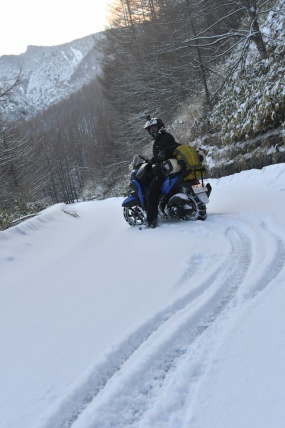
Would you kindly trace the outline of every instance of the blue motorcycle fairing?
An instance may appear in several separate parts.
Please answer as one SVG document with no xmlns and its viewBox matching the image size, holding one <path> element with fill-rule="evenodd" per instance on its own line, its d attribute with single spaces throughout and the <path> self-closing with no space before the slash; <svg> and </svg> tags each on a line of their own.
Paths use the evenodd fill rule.
<svg viewBox="0 0 285 428">
<path fill-rule="evenodd" d="M 133 183 L 135 184 L 137 188 L 137 192 L 139 199 L 141 203 L 141 206 L 144 207 L 144 199 L 143 190 L 141 184 L 136 180 L 132 180 L 132 184 Z"/>
<path fill-rule="evenodd" d="M 129 204 L 127 205 L 128 207 L 137 205 L 143 207 L 144 209 L 144 199 L 143 190 L 141 184 L 136 180 L 132 180 L 130 184 L 130 186 L 136 193 L 136 195 L 132 195 L 125 199 L 123 202 L 123 206 L 125 206 L 124 204 L 127 203 Z M 137 199 L 137 203 L 133 203 L 135 201 L 132 199 L 128 199 L 133 197 Z M 132 202 L 132 205 L 130 205 L 129 206 L 130 202 Z"/>
<path fill-rule="evenodd" d="M 133 169 L 131 173 L 131 180 L 132 182 L 135 178 L 136 174 L 138 170 L 134 169 Z"/>
<path fill-rule="evenodd" d="M 167 177 L 163 183 L 160 189 L 162 194 L 168 194 L 173 186 L 174 186 L 178 179 L 178 176 L 173 176 L 175 177 Z"/>
<path fill-rule="evenodd" d="M 130 208 L 134 206 L 141 206 L 140 200 L 139 199 L 137 195 L 131 195 L 124 199 L 124 200 L 122 204 L 123 207 L 127 207 Z"/>
<path fill-rule="evenodd" d="M 140 206 L 144 208 L 145 206 L 144 199 L 144 195 L 142 185 L 136 180 L 132 180 L 131 183 L 131 187 L 136 193 L 136 195 L 131 195 L 126 198 L 123 202 L 121 206 L 126 207 Z M 173 186 L 174 186 L 178 179 L 178 175 L 174 177 L 167 177 L 163 183 L 160 190 L 162 194 L 168 194 Z"/>
</svg>

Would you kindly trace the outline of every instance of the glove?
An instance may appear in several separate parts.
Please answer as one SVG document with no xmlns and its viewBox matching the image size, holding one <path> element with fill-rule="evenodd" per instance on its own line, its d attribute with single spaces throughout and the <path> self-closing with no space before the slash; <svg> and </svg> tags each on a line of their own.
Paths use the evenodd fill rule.
<svg viewBox="0 0 285 428">
<path fill-rule="evenodd" d="M 166 155 L 164 151 L 160 151 L 158 154 L 158 156 L 157 156 L 159 161 L 164 161 L 166 159 Z"/>
<path fill-rule="evenodd" d="M 181 167 L 183 170 L 186 166 L 186 162 L 182 159 L 178 160 L 178 163 Z"/>
</svg>

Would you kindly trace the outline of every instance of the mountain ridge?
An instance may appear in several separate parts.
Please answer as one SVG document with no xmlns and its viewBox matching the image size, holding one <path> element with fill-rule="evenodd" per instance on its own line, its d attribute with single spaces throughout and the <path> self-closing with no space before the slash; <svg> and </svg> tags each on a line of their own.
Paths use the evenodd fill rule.
<svg viewBox="0 0 285 428">
<path fill-rule="evenodd" d="M 26 52 L 19 55 L 4 55 L 0 57 L 0 80 L 2 83 L 2 90 L 11 86 L 14 84 L 18 76 L 20 77 L 19 81 L 8 100 L 0 108 L 1 114 L 4 119 L 9 121 L 24 117 L 29 119 L 35 115 L 69 96 L 91 81 L 101 73 L 100 61 L 100 54 L 96 48 L 103 36 L 103 32 L 90 35 L 64 44 L 53 46 L 36 46 L 32 45 L 28 46 Z"/>
</svg>

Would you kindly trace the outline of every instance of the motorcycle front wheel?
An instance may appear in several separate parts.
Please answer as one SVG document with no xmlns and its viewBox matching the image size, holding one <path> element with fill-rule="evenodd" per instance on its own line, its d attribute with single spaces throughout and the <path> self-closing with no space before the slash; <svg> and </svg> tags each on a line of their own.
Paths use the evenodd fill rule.
<svg viewBox="0 0 285 428">
<path fill-rule="evenodd" d="M 140 226 L 145 223 L 146 219 L 145 213 L 142 208 L 138 206 L 133 206 L 135 207 L 124 207 L 123 210 L 123 214 L 125 219 L 130 226 Z"/>
</svg>

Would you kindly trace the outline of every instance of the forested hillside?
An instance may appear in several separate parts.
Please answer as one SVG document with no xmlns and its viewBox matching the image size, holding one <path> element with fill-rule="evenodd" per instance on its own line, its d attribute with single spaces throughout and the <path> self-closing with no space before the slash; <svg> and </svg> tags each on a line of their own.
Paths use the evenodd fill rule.
<svg viewBox="0 0 285 428">
<path fill-rule="evenodd" d="M 97 198 L 121 194 L 127 179 L 130 164 L 135 152 L 149 152 L 149 140 L 143 128 L 146 114 L 159 115 L 180 142 L 204 146 L 208 151 L 209 172 L 212 177 L 251 167 L 260 167 L 270 163 L 284 161 L 284 142 L 283 131 L 285 99 L 284 94 L 284 60 L 285 18 L 284 1 L 260 0 L 117 0 L 112 3 L 111 21 L 93 54 L 101 58 L 101 74 L 67 99 L 39 114 L 31 120 L 15 124 L 1 123 L 0 138 L 0 200 L 2 215 L 2 227 L 10 223 L 12 217 L 31 213 L 31 202 L 39 207 L 61 201 L 68 203 L 78 199 Z M 1 102 L 7 103 L 14 86 L 8 89 L 2 85 Z"/>
<path fill-rule="evenodd" d="M 208 149 L 209 172 L 213 176 L 225 175 L 251 168 L 260 168 L 264 166 L 285 161 L 285 135 L 284 131 L 285 109 L 285 98 L 284 79 L 285 63 L 284 59 L 285 17 L 284 0 L 280 0 L 274 4 L 261 15 L 260 30 L 264 43 L 264 55 L 258 50 L 255 43 L 250 43 L 250 38 L 245 40 L 227 59 L 226 64 L 228 71 L 224 79 L 217 79 L 218 87 L 213 104 L 209 109 L 201 104 L 201 99 L 198 100 L 198 106 L 191 102 L 191 98 L 183 105 L 182 110 L 172 127 L 183 141 L 191 141 Z"/>
</svg>

